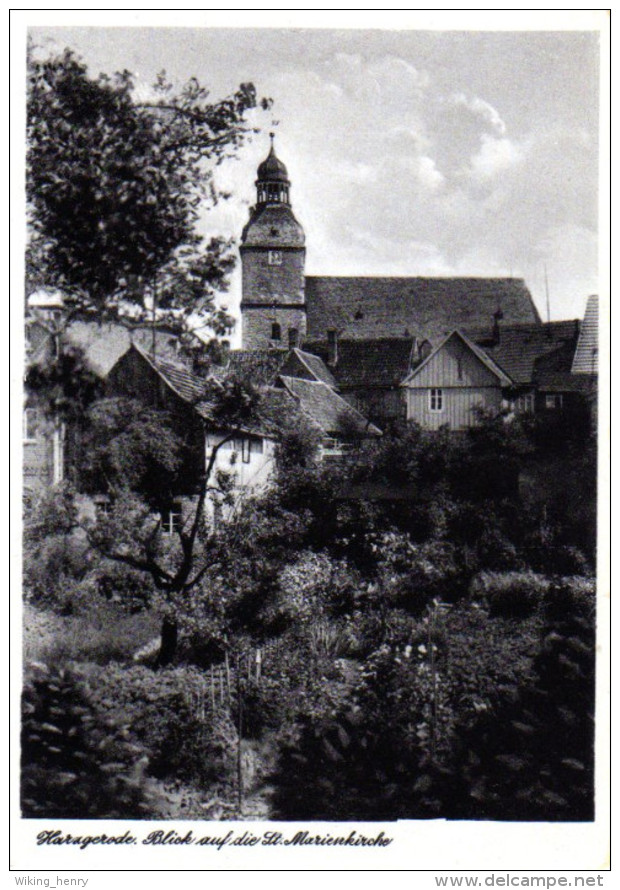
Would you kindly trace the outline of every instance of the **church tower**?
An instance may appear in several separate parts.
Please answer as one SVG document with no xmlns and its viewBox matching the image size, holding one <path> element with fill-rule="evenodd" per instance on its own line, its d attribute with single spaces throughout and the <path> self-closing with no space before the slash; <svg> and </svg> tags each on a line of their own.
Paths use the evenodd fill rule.
<svg viewBox="0 0 620 890">
<path fill-rule="evenodd" d="M 305 281 L 305 235 L 292 210 L 289 197 L 290 184 L 286 167 L 276 156 L 273 142 L 275 134 L 270 134 L 271 146 L 268 156 L 258 167 L 256 184 L 258 201 L 250 211 L 250 218 L 243 230 L 240 249 L 242 264 L 242 348 L 250 350 L 296 346 L 302 344 L 306 330 Z"/>
</svg>

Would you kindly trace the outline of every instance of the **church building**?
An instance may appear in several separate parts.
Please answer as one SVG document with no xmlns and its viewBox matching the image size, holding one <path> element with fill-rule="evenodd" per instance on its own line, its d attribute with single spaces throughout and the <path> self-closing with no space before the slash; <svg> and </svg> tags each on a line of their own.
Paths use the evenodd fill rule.
<svg viewBox="0 0 620 890">
<path fill-rule="evenodd" d="M 277 157 L 271 133 L 271 149 L 257 170 L 256 203 L 243 230 L 240 249 L 242 266 L 242 348 L 235 359 L 241 361 L 244 353 L 299 349 L 321 358 L 328 367 L 340 395 L 378 424 L 409 417 L 401 384 L 452 332 L 470 333 L 481 346 L 497 346 L 503 329 L 542 327 L 541 319 L 524 280 L 510 277 L 376 277 L 306 276 L 305 271 L 306 241 L 304 231 L 291 206 L 291 184 L 285 164 Z"/>
</svg>

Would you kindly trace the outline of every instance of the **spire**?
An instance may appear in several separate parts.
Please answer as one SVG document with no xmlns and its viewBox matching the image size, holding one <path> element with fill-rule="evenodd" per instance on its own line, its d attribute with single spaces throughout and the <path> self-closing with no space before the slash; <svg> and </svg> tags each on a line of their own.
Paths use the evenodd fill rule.
<svg viewBox="0 0 620 890">
<path fill-rule="evenodd" d="M 271 141 L 270 150 L 267 157 L 258 167 L 256 184 L 257 190 L 257 204 L 278 203 L 289 204 L 289 194 L 290 184 L 286 167 L 276 156 L 274 143 L 275 134 L 270 131 L 269 136 Z"/>
</svg>

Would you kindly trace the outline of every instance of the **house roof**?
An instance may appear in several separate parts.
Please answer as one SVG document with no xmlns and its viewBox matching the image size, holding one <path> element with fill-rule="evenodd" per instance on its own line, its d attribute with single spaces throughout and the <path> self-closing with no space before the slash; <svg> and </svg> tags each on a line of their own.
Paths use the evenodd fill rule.
<svg viewBox="0 0 620 890">
<path fill-rule="evenodd" d="M 280 369 L 280 373 L 285 376 L 316 380 L 320 381 L 333 388 L 338 387 L 333 375 L 318 355 L 296 348 L 289 351 L 285 361 Z"/>
<path fill-rule="evenodd" d="M 510 378 L 483 349 L 471 340 L 461 331 L 456 330 L 448 334 L 436 348 L 415 368 L 411 372 L 403 382 L 404 384 L 414 379 L 419 373 L 445 345 L 450 340 L 456 337 L 460 339 L 478 359 L 493 375 L 497 377 L 501 386 L 510 386 L 512 382 Z"/>
<path fill-rule="evenodd" d="M 455 328 L 480 327 L 491 330 L 493 314 L 500 308 L 507 323 L 538 323 L 540 318 L 524 280 L 511 278 L 331 277 L 305 276 L 308 341 L 325 340 L 329 329 L 337 330 L 344 339 L 404 338 L 415 336 L 437 342 L 439 338 Z"/>
<path fill-rule="evenodd" d="M 410 369 L 414 340 L 410 338 L 388 338 L 364 340 L 338 339 L 338 360 L 330 371 L 340 387 L 391 387 L 399 385 Z M 328 353 L 327 342 L 305 342 L 305 349 L 313 352 L 326 362 Z"/>
<path fill-rule="evenodd" d="M 151 354 L 134 343 L 129 347 L 139 353 L 166 381 L 176 393 L 182 399 L 198 409 L 203 401 L 208 400 L 213 390 L 213 384 L 189 371 L 186 367 Z"/>
<path fill-rule="evenodd" d="M 599 306 L 598 295 L 593 295 L 588 298 L 584 318 L 582 323 L 571 369 L 573 374 L 598 374 L 598 340 Z"/>
<path fill-rule="evenodd" d="M 63 332 L 64 339 L 73 345 L 82 349 L 91 368 L 102 377 L 106 376 L 116 362 L 133 343 L 144 351 L 150 351 L 153 340 L 153 328 L 143 327 L 130 329 L 117 323 L 111 322 L 98 323 L 94 321 L 71 321 Z M 171 331 L 164 329 L 155 329 L 156 354 L 170 360 L 174 359 L 177 354 L 178 338 Z"/>
<path fill-rule="evenodd" d="M 342 436 L 374 436 L 381 435 L 380 430 L 372 424 L 324 382 L 281 376 L 280 379 L 284 387 L 294 396 L 303 412 L 323 433 Z"/>
<path fill-rule="evenodd" d="M 485 343 L 483 347 L 486 354 L 491 357 L 516 384 L 539 383 L 544 372 L 570 372 L 580 322 L 573 320 L 528 325 L 500 325 L 499 340 L 496 344 Z M 479 338 L 481 332 L 468 331 L 471 341 Z"/>
<path fill-rule="evenodd" d="M 288 355 L 288 350 L 282 349 L 270 349 L 268 350 L 230 350 L 227 363 L 223 365 L 213 365 L 210 370 L 210 376 L 220 380 L 233 375 L 242 376 L 257 386 L 272 385 Z"/>
</svg>

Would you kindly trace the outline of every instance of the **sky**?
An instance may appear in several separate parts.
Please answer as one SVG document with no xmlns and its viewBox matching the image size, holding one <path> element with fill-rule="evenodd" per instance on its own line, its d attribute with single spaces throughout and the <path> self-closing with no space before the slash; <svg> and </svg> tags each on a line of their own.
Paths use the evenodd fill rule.
<svg viewBox="0 0 620 890">
<path fill-rule="evenodd" d="M 43 51 L 70 46 L 82 56 L 92 75 L 129 68 L 144 95 L 161 69 L 178 85 L 193 76 L 211 89 L 214 100 L 229 94 L 242 82 L 253 81 L 260 96 L 273 98 L 273 109 L 253 116 L 261 131 L 238 155 L 217 170 L 218 182 L 234 196 L 203 216 L 203 232 L 238 238 L 255 198 L 255 169 L 269 150 L 268 131 L 276 131 L 276 151 L 289 170 L 292 206 L 307 235 L 306 274 L 343 275 L 514 276 L 526 279 L 542 317 L 547 317 L 547 289 L 551 319 L 582 317 L 587 296 L 598 291 L 598 217 L 599 37 L 594 31 L 510 32 L 379 30 L 74 27 L 30 28 L 30 34 Z M 240 300 L 240 277 L 237 271 L 225 302 L 233 313 Z"/>
</svg>

